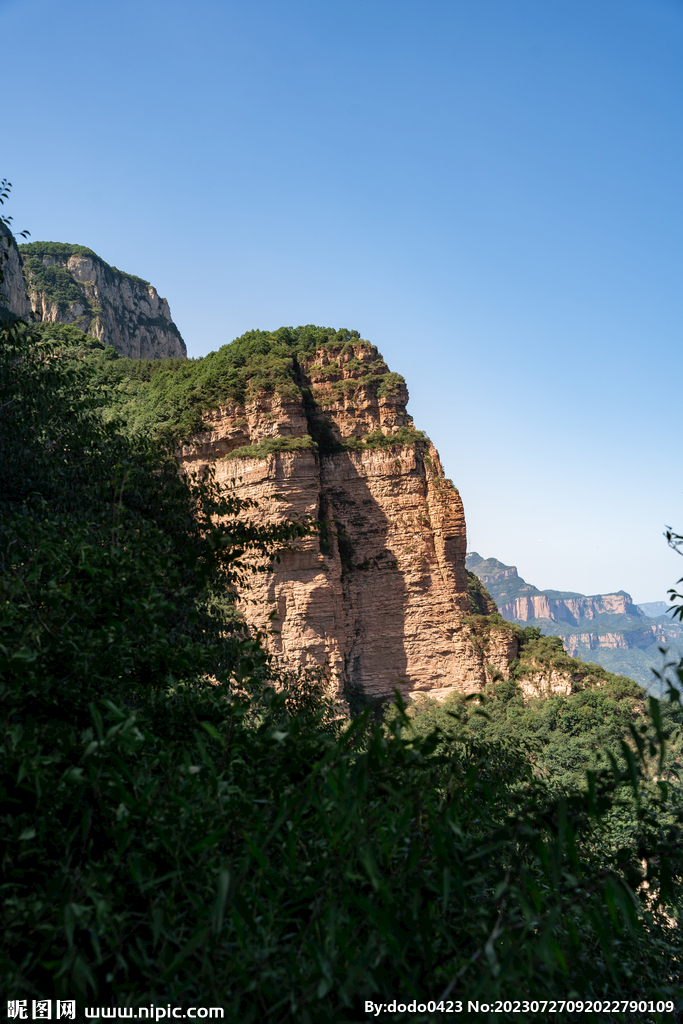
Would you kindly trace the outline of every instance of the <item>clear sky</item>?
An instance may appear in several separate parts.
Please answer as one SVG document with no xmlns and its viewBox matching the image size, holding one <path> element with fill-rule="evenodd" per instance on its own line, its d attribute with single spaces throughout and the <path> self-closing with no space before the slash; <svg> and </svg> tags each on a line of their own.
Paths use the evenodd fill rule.
<svg viewBox="0 0 683 1024">
<path fill-rule="evenodd" d="M 169 303 L 192 356 L 204 354 L 248 330 L 309 323 L 358 329 L 408 381 L 415 425 L 430 434 L 465 502 L 470 548 L 513 564 L 536 586 L 593 593 L 627 589 L 637 601 L 661 600 L 683 572 L 683 560 L 668 549 L 662 535 L 666 523 L 683 530 L 683 477 L 680 457 L 683 300 L 683 0 L 126 0 L 0 0 L 3 98 L 1 175 L 12 181 L 14 228 L 31 230 L 32 239 L 87 244 L 110 263 L 152 281 Z"/>
</svg>

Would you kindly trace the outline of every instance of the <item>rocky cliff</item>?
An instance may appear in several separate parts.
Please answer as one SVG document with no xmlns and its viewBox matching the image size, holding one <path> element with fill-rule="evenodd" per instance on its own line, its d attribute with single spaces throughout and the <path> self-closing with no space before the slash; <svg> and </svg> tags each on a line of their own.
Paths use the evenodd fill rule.
<svg viewBox="0 0 683 1024">
<path fill-rule="evenodd" d="M 637 606 L 640 611 L 649 618 L 659 618 L 665 615 L 669 618 L 673 618 L 674 612 L 674 607 L 666 602 L 665 601 L 654 602 L 642 603 Z"/>
<path fill-rule="evenodd" d="M 241 607 L 249 623 L 265 633 L 270 649 L 286 667 L 317 666 L 327 669 L 341 692 L 373 699 L 390 696 L 395 686 L 407 696 L 428 693 L 439 698 L 454 690 L 476 692 L 494 672 L 505 679 L 517 650 L 514 632 L 501 619 L 481 629 L 481 619 L 471 614 L 465 565 L 466 537 L 464 510 L 457 490 L 445 476 L 435 447 L 416 429 L 406 410 L 408 394 L 403 378 L 391 373 L 375 347 L 350 334 L 347 341 L 327 341 L 293 363 L 296 386 L 276 392 L 248 387 L 244 398 L 204 412 L 205 430 L 183 446 L 180 454 L 183 467 L 201 471 L 211 463 L 220 481 L 233 482 L 239 494 L 259 502 L 258 516 L 268 521 L 307 514 L 327 524 L 324 532 L 283 553 L 273 573 L 259 575 Z"/>
<path fill-rule="evenodd" d="M 13 318 L 26 318 L 31 312 L 31 306 L 26 291 L 21 262 L 15 239 L 0 221 L 0 256 L 4 278 L 0 291 L 3 300 L 0 304 L 0 316 L 9 316 Z"/>
<path fill-rule="evenodd" d="M 46 242 L 34 242 L 18 246 L 25 282 L 24 303 L 28 292 L 29 305 L 38 320 L 70 324 L 114 347 L 120 355 L 132 358 L 185 358 L 186 347 L 178 329 L 172 320 L 168 304 L 149 282 L 111 267 L 91 250 L 83 246 Z"/>
<path fill-rule="evenodd" d="M 567 623 L 572 626 L 578 626 L 582 621 L 596 619 L 603 615 L 626 615 L 641 619 L 643 615 L 625 591 L 612 594 L 589 596 L 553 597 L 545 593 L 520 596 L 499 606 L 500 613 L 507 619 L 523 622 L 538 618 Z"/>
</svg>

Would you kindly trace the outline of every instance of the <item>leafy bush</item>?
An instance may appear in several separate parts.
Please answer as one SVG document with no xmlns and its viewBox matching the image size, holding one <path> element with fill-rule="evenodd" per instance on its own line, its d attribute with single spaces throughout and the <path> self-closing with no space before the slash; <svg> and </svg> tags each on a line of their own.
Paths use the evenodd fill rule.
<svg viewBox="0 0 683 1024">
<path fill-rule="evenodd" d="M 341 445 L 342 450 L 354 451 L 371 450 L 387 448 L 411 446 L 418 442 L 428 443 L 429 440 L 424 431 L 417 430 L 410 426 L 402 426 L 394 434 L 386 435 L 379 430 L 370 433 L 361 438 L 351 437 Z"/>
<path fill-rule="evenodd" d="M 378 388 L 378 397 L 383 397 L 395 394 L 401 386 L 405 386 L 405 378 L 401 375 L 395 372 L 389 372 L 383 376 Z"/>
<path fill-rule="evenodd" d="M 370 724 L 367 712 L 345 729 L 325 727 L 320 713 L 287 714 L 285 694 L 265 693 L 256 704 L 232 700 L 218 688 L 190 688 L 143 696 L 135 714 L 106 700 L 92 707 L 89 727 L 32 719 L 10 725 L 6 746 L 7 852 L 5 875 L 6 982 L 10 994 L 71 995 L 84 1002 L 132 1006 L 165 1001 L 224 1005 L 229 1020 L 362 1021 L 364 999 L 388 1003 L 397 991 L 410 998 L 527 998 L 636 996 L 645 989 L 655 998 L 673 998 L 680 983 L 680 941 L 657 908 L 660 896 L 668 907 L 678 886 L 680 829 L 660 822 L 666 802 L 635 753 L 635 786 L 629 790 L 628 772 L 597 771 L 589 789 L 553 801 L 543 783 L 531 777 L 523 741 L 482 740 L 475 732 L 450 734 L 449 749 L 438 749 L 439 735 L 412 728 L 399 706 L 389 729 Z M 613 817 L 618 802 L 627 803 L 638 841 L 615 846 Z M 641 857 L 648 863 L 651 905 L 635 897 L 643 880 Z"/>
<path fill-rule="evenodd" d="M 294 438 L 284 437 L 278 437 L 266 438 L 254 445 L 245 446 L 235 449 L 224 456 L 223 460 L 253 458 L 263 458 L 275 453 L 289 453 L 305 451 L 317 451 L 317 445 L 309 435 Z"/>
</svg>

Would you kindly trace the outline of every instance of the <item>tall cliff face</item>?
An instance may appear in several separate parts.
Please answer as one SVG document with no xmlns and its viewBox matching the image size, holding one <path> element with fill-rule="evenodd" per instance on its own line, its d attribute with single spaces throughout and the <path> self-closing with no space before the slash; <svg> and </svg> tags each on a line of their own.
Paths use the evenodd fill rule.
<svg viewBox="0 0 683 1024">
<path fill-rule="evenodd" d="M 0 316 L 9 314 L 11 318 L 27 318 L 31 312 L 31 305 L 26 291 L 21 262 L 16 242 L 11 233 L 0 222 L 0 255 L 4 277 L 0 290 L 4 300 L 0 305 Z"/>
<path fill-rule="evenodd" d="M 249 622 L 266 633 L 271 651 L 290 669 L 302 665 L 326 667 L 346 695 L 357 690 L 370 699 L 390 696 L 396 687 L 407 696 L 421 693 L 441 697 L 452 691 L 477 692 L 494 668 L 506 679 L 517 650 L 513 632 L 504 624 L 478 631 L 471 617 L 465 566 L 466 534 L 463 506 L 456 488 L 446 479 L 435 447 L 414 428 L 405 407 L 409 395 L 402 377 L 390 372 L 376 349 L 361 340 L 320 347 L 297 365 L 298 390 L 291 395 L 253 393 L 242 404 L 227 404 L 203 416 L 209 429 L 181 449 L 181 461 L 188 470 L 213 465 L 220 482 L 234 482 L 238 494 L 259 501 L 258 516 L 265 522 L 306 514 L 327 523 L 327 532 L 283 553 L 273 573 L 258 575 L 242 608 Z"/>
<path fill-rule="evenodd" d="M 168 304 L 149 282 L 111 267 L 87 247 L 60 243 L 34 242 L 18 246 L 31 307 L 38 320 L 70 324 L 114 347 L 119 354 L 131 358 L 186 358 L 186 346 L 171 316 Z"/>
</svg>

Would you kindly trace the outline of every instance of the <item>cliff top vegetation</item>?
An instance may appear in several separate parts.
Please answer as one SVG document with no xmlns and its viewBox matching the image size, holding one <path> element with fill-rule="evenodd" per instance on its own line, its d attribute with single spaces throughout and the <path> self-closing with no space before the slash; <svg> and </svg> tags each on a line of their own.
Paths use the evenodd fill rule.
<svg viewBox="0 0 683 1024">
<path fill-rule="evenodd" d="M 18 249 L 23 261 L 26 274 L 32 288 L 49 290 L 52 278 L 43 276 L 38 276 L 39 266 L 44 266 L 42 257 L 49 256 L 57 260 L 66 262 L 71 256 L 87 256 L 99 263 L 102 267 L 131 281 L 146 288 L 150 286 L 150 282 L 137 276 L 128 273 L 108 264 L 90 248 L 77 244 L 46 241 L 35 241 L 18 245 Z"/>
<path fill-rule="evenodd" d="M 307 412 L 312 413 L 319 401 L 335 401 L 344 393 L 366 386 L 374 387 L 380 397 L 405 383 L 399 374 L 390 373 L 380 354 L 355 331 L 306 325 L 298 328 L 284 327 L 272 332 L 253 330 L 201 358 L 184 360 L 175 359 L 137 360 L 123 358 L 89 342 L 86 352 L 82 342 L 76 345 L 77 356 L 89 362 L 99 383 L 108 390 L 110 414 L 120 416 L 131 430 L 146 429 L 173 444 L 204 430 L 204 414 L 213 409 L 232 405 L 241 406 L 260 393 L 276 393 L 283 399 L 301 399 Z M 320 396 L 307 383 L 300 367 L 319 349 L 326 349 L 339 358 L 344 357 L 358 376 L 348 380 L 334 380 L 340 371 L 335 358 L 330 364 L 331 390 Z M 54 341 L 74 345 L 73 336 L 62 333 L 57 325 L 43 327 Z M 367 347 L 372 357 L 368 362 L 359 360 L 353 355 L 358 346 Z M 407 439 L 406 431 L 393 444 L 425 439 L 419 432 Z M 368 438 L 366 448 L 385 443 L 383 439 Z M 47 273 L 61 268 L 42 267 Z"/>
</svg>

